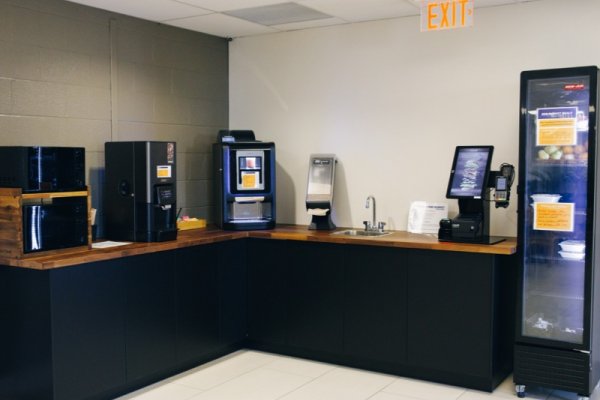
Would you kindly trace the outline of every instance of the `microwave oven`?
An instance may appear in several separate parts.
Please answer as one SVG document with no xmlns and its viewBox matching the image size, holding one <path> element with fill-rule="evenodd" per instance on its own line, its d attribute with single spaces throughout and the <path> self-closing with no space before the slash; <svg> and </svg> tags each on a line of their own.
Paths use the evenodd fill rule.
<svg viewBox="0 0 600 400">
<path fill-rule="evenodd" d="M 28 200 L 22 205 L 23 227 L 23 252 L 28 253 L 88 245 L 88 222 L 87 197 L 67 197 L 65 198 L 43 199 Z"/>
<path fill-rule="evenodd" d="M 0 146 L 0 187 L 21 188 L 24 193 L 39 192 L 72 191 L 86 190 L 85 173 L 85 149 L 78 147 L 54 147 L 32 146 Z"/>
</svg>

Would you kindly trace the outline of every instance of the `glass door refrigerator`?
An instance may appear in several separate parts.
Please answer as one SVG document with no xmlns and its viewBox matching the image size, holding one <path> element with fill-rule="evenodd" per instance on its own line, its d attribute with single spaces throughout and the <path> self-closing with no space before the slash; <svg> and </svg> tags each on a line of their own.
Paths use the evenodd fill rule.
<svg viewBox="0 0 600 400">
<path fill-rule="evenodd" d="M 525 71 L 521 74 L 520 101 L 519 219 L 518 226 L 518 242 L 520 263 L 514 373 L 515 387 L 518 397 L 525 397 L 526 385 L 539 386 L 574 392 L 582 399 L 588 398 L 598 381 L 600 370 L 600 283 L 600 266 L 599 202 L 600 175 L 597 170 L 597 133 L 598 67 L 578 67 L 552 70 Z"/>
</svg>

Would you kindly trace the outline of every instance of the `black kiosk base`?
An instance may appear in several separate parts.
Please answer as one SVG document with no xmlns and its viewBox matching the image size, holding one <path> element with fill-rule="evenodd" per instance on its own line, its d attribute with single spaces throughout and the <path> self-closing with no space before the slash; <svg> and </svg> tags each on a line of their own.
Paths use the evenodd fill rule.
<svg viewBox="0 0 600 400">
<path fill-rule="evenodd" d="M 458 199 L 459 209 L 459 213 L 457 217 L 453 219 L 444 219 L 440 221 L 440 226 L 438 236 L 439 241 L 468 243 L 487 244 L 493 244 L 501 242 L 506 239 L 501 237 L 493 236 L 489 236 L 489 221 L 490 209 L 489 202 L 482 199 Z"/>
</svg>

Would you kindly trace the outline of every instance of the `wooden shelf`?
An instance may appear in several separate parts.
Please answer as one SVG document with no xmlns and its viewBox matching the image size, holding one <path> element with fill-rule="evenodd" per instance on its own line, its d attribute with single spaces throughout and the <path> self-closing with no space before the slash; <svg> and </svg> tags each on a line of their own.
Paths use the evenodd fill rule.
<svg viewBox="0 0 600 400">
<path fill-rule="evenodd" d="M 20 259 L 45 255 L 60 254 L 71 251 L 74 249 L 89 250 L 92 242 L 91 231 L 91 198 L 89 186 L 86 191 L 56 192 L 25 193 L 19 188 L 0 188 L 0 258 L 5 258 Z M 87 245 L 55 250 L 39 251 L 28 253 L 24 253 L 23 236 L 23 200 L 62 198 L 67 198 L 70 197 L 87 197 Z"/>
<path fill-rule="evenodd" d="M 73 191 L 69 192 L 52 192 L 30 193 L 23 193 L 21 196 L 22 199 L 49 199 L 54 198 L 77 197 L 84 197 L 88 196 L 88 191 Z"/>
</svg>

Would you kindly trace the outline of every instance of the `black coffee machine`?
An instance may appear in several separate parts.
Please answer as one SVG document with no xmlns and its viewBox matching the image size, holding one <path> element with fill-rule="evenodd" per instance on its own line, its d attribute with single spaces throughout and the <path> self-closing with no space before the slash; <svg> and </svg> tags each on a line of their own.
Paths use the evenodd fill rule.
<svg viewBox="0 0 600 400">
<path fill-rule="evenodd" d="M 105 237 L 112 240 L 118 240 L 144 242 L 157 242 L 177 239 L 176 218 L 176 173 L 175 142 L 166 142 L 138 141 L 134 142 L 105 142 L 105 188 L 104 193 Z"/>
</svg>

